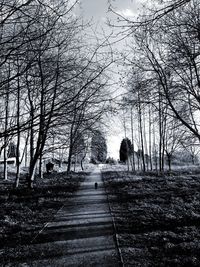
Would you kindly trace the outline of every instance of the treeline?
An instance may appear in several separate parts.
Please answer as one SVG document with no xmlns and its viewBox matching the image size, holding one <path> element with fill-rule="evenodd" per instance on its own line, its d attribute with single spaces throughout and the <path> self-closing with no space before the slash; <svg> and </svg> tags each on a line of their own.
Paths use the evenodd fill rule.
<svg viewBox="0 0 200 267">
<path fill-rule="evenodd" d="M 69 150 L 68 161 L 68 171 L 70 171 L 72 157 L 78 150 L 78 142 L 85 147 L 84 141 L 93 132 L 101 118 L 106 106 L 106 100 L 104 90 L 108 80 L 105 70 L 113 61 L 105 50 L 101 50 L 102 44 L 100 40 L 95 44 L 88 46 L 85 38 L 88 25 L 84 24 L 75 14 L 74 9 L 79 1 L 63 0 L 52 1 L 48 0 L 41 1 L 37 0 L 12 0 L 8 1 L 0 0 L 0 100 L 1 104 L 0 113 L 0 126 L 1 156 L 3 156 L 4 172 L 4 179 L 8 178 L 8 169 L 7 162 L 9 143 L 14 141 L 16 145 L 16 177 L 15 186 L 19 186 L 20 172 L 20 164 L 25 156 L 29 171 L 28 179 L 30 188 L 33 186 L 36 166 L 39 166 L 40 175 L 42 175 L 42 166 L 43 158 L 47 153 L 65 149 Z"/>
<path fill-rule="evenodd" d="M 200 98 L 200 30 L 199 25 L 200 4 L 198 0 L 185 1 L 178 6 L 172 4 L 170 11 L 168 6 L 165 7 L 165 1 L 156 8 L 152 9 L 148 15 L 141 16 L 140 20 L 136 23 L 128 20 L 129 24 L 127 25 L 132 33 L 132 42 L 129 42 L 128 56 L 124 56 L 126 66 L 128 70 L 125 74 L 127 82 L 125 86 L 127 89 L 127 93 L 122 102 L 125 137 L 129 127 L 130 129 L 130 138 L 133 145 L 133 150 L 139 151 L 141 164 L 143 171 L 150 169 L 164 170 L 167 158 L 168 168 L 171 169 L 171 162 L 173 157 L 177 150 L 185 150 L 194 158 L 199 151 L 200 130 L 199 126 Z"/>
</svg>

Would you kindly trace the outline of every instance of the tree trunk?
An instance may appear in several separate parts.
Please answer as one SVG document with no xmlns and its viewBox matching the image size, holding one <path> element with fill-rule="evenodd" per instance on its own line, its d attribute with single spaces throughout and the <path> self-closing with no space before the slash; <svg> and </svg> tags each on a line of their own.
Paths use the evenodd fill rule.
<svg viewBox="0 0 200 267">
<path fill-rule="evenodd" d="M 157 158 L 158 154 L 157 156 L 156 142 L 155 130 L 155 126 L 153 123 L 153 143 L 154 149 L 153 147 L 154 159 L 154 166 L 156 171 L 158 171 L 158 165 Z"/>
<path fill-rule="evenodd" d="M 67 173 L 69 173 L 71 169 L 71 165 L 72 153 L 72 148 L 70 144 L 68 159 L 67 166 Z"/>
<path fill-rule="evenodd" d="M 8 171 L 7 160 L 8 154 L 7 156 L 8 152 L 8 134 L 7 136 L 8 124 L 9 108 L 9 88 L 6 88 L 6 92 L 5 107 L 5 125 L 4 132 L 5 130 L 4 139 L 4 180 L 7 180 L 8 178 Z"/>
<path fill-rule="evenodd" d="M 74 173 L 76 170 L 77 158 L 77 154 L 75 154 L 74 157 Z M 75 153 L 76 153 L 76 152 L 75 151 Z"/>
<path fill-rule="evenodd" d="M 83 163 L 83 159 L 81 159 L 81 168 L 83 172 L 84 170 Z"/>
<path fill-rule="evenodd" d="M 140 157 L 138 155 L 138 170 L 140 170 Z"/>
<path fill-rule="evenodd" d="M 35 170 L 37 161 L 36 163 L 31 165 L 30 167 L 29 174 L 29 181 L 28 179 L 29 183 L 28 186 L 31 190 L 33 188 L 33 184 L 35 175 Z"/>
<path fill-rule="evenodd" d="M 39 176 L 42 180 L 43 178 L 43 162 L 42 155 L 40 155 L 39 160 Z"/>
<path fill-rule="evenodd" d="M 166 139 L 166 135 L 167 119 L 167 108 L 166 106 L 165 111 L 163 109 L 163 124 L 162 128 L 163 126 L 162 135 L 162 145 L 163 143 L 162 152 L 162 171 L 164 171 L 164 167 L 165 151 Z"/>
<path fill-rule="evenodd" d="M 161 173 L 162 169 L 162 124 L 161 109 L 161 98 L 159 93 L 159 170 Z"/>
<path fill-rule="evenodd" d="M 16 174 L 15 183 L 15 187 L 16 189 L 19 185 L 20 175 L 20 82 L 19 77 L 18 75 L 17 84 L 17 139 L 16 156 L 16 168 L 17 166 Z M 19 61 L 18 63 L 18 73 L 19 71 Z"/>
<path fill-rule="evenodd" d="M 168 153 L 165 154 L 167 154 L 168 166 L 168 170 L 171 171 L 171 160 L 172 156 Z"/>
<path fill-rule="evenodd" d="M 149 106 L 149 154 L 150 168 L 151 172 L 153 168 L 152 163 L 152 151 L 151 136 L 151 109 Z"/>
<path fill-rule="evenodd" d="M 193 166 L 195 163 L 195 157 L 192 153 L 191 155 L 192 161 Z"/>
<path fill-rule="evenodd" d="M 142 117 L 141 104 L 139 99 L 139 118 L 140 134 L 141 145 L 142 159 L 142 168 L 145 173 L 146 169 L 145 162 L 144 150 L 144 146 L 143 133 L 142 121 Z"/>
<path fill-rule="evenodd" d="M 23 154 L 21 158 L 21 163 L 23 160 L 24 158 L 25 160 L 24 159 L 25 164 L 25 167 L 27 167 L 28 163 L 28 147 L 29 135 L 29 131 L 26 138 L 25 146 L 23 152 Z"/>
<path fill-rule="evenodd" d="M 73 133 L 74 123 L 72 123 L 70 131 L 70 139 L 69 137 L 70 141 L 69 148 L 68 163 L 67 168 L 67 173 L 69 173 L 71 169 L 71 164 L 73 149 Z"/>
<path fill-rule="evenodd" d="M 4 180 L 8 180 L 8 174 L 7 159 L 7 155 L 8 151 L 7 150 L 7 146 L 5 146 L 4 151 Z M 4 139 L 4 142 L 6 142 L 8 141 Z"/>
<path fill-rule="evenodd" d="M 129 171 L 130 170 L 129 163 L 129 151 L 127 141 L 126 139 L 126 144 L 127 158 L 126 162 L 127 166 L 127 170 Z M 124 110 L 123 111 L 123 122 L 124 130 L 125 140 L 127 137 L 127 133 L 126 124 Z"/>
<path fill-rule="evenodd" d="M 132 154 L 133 167 L 133 171 L 135 171 L 135 162 L 134 149 L 134 145 L 133 130 L 133 111 L 131 106 L 131 130 L 132 144 L 132 151 L 133 149 Z"/>
<path fill-rule="evenodd" d="M 147 170 L 149 170 L 149 165 L 148 150 L 147 145 L 146 130 L 145 119 L 145 115 L 143 112 L 143 127 L 144 131 L 143 129 L 144 135 L 144 142 L 145 152 L 147 153 L 144 153 L 144 156 L 145 158 Z M 145 155 L 146 154 L 146 157 Z"/>
</svg>

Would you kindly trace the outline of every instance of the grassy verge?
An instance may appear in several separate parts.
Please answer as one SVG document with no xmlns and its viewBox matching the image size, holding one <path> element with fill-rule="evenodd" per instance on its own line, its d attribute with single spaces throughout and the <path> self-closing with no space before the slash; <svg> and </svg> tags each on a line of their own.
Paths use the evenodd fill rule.
<svg viewBox="0 0 200 267">
<path fill-rule="evenodd" d="M 103 173 L 103 177 L 106 188 L 109 195 L 109 199 L 114 216 L 119 236 L 119 240 L 123 255 L 125 266 L 188 266 L 200 266 L 200 184 L 200 175 L 196 174 L 172 175 L 168 176 L 136 175 L 124 172 L 116 172 L 112 171 Z"/>
<path fill-rule="evenodd" d="M 47 222 L 52 219 L 53 216 L 63 204 L 64 202 L 66 203 L 78 188 L 80 184 L 84 179 L 86 175 L 85 173 L 73 173 L 69 175 L 65 173 L 54 173 L 47 176 L 43 179 L 38 179 L 35 188 L 31 190 L 28 189 L 24 186 L 20 186 L 18 189 L 12 190 L 12 181 L 8 182 L 0 181 L 0 201 L 1 205 L 0 214 L 0 249 L 5 250 L 6 247 L 13 247 L 30 243 L 33 238 L 44 225 Z"/>
</svg>

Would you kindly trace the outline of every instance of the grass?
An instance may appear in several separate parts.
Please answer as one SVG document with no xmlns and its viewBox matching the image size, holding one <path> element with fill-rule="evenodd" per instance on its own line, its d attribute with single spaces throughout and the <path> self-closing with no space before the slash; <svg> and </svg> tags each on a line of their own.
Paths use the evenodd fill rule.
<svg viewBox="0 0 200 267">
<path fill-rule="evenodd" d="M 109 195 L 109 199 L 116 224 L 123 258 L 126 266 L 188 266 L 200 266 L 200 192 L 200 174 L 188 172 L 182 174 L 179 172 L 156 176 L 152 173 L 148 174 L 133 174 L 125 172 L 103 172 L 103 177 L 106 188 Z"/>
<path fill-rule="evenodd" d="M 8 182 L 0 181 L 0 201 L 1 205 L 0 214 L 0 249 L 4 249 L 7 247 L 14 247 L 18 245 L 29 244 L 34 237 L 42 228 L 46 222 L 50 220 L 58 210 L 62 207 L 63 203 L 66 203 L 78 188 L 81 182 L 85 179 L 86 173 L 71 173 L 69 176 L 65 173 L 54 173 L 45 176 L 44 179 L 37 179 L 35 188 L 31 190 L 26 188 L 25 185 L 21 185 L 18 189 L 12 189 L 12 179 Z"/>
</svg>

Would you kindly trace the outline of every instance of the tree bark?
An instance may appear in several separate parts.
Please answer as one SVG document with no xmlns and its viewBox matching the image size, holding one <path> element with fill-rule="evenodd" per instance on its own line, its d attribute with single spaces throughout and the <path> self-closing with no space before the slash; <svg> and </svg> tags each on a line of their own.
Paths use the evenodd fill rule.
<svg viewBox="0 0 200 267">
<path fill-rule="evenodd" d="M 20 82 L 19 77 L 18 75 L 17 84 L 17 139 L 16 156 L 16 168 L 17 166 L 16 174 L 15 183 L 15 187 L 16 189 L 19 185 L 20 175 Z M 18 63 L 18 73 L 20 72 L 19 68 L 19 60 Z"/>
<path fill-rule="evenodd" d="M 132 150 L 133 148 L 132 155 L 133 167 L 133 171 L 135 171 L 135 155 L 134 146 L 134 142 L 133 133 L 134 135 L 133 130 L 133 111 L 131 106 L 131 131 L 132 145 Z"/>
<path fill-rule="evenodd" d="M 138 99 L 139 101 L 138 105 L 139 107 L 139 120 L 140 136 L 141 144 L 142 160 L 142 168 L 145 173 L 146 170 L 145 161 L 144 150 L 144 146 L 143 133 L 142 118 L 142 114 L 141 105 L 140 98 Z"/>
<path fill-rule="evenodd" d="M 9 84 L 7 89 L 6 87 L 5 102 L 5 125 L 4 132 L 5 130 L 4 137 L 4 180 L 7 180 L 8 178 L 8 169 L 7 162 L 8 154 L 7 156 L 8 152 L 8 134 L 7 136 L 8 124 L 9 108 Z"/>
<path fill-rule="evenodd" d="M 149 105 L 149 153 L 150 167 L 151 172 L 153 168 L 152 163 L 152 147 L 151 132 L 151 108 Z"/>
</svg>

